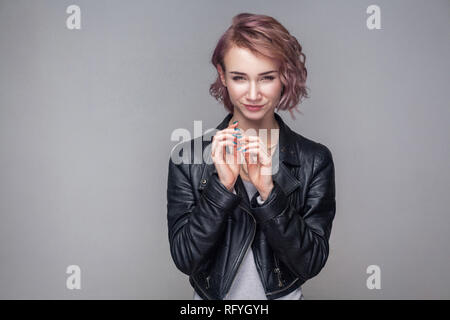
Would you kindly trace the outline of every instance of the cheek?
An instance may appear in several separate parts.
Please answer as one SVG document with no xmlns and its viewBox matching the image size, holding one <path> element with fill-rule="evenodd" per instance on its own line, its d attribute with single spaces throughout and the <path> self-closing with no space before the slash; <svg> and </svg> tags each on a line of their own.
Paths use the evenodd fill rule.
<svg viewBox="0 0 450 320">
<path fill-rule="evenodd" d="M 281 82 L 279 83 L 268 84 L 264 89 L 264 94 L 268 97 L 273 98 L 277 98 L 281 95 L 282 87 Z"/>
<path fill-rule="evenodd" d="M 228 86 L 228 92 L 232 99 L 235 98 L 235 99 L 239 98 L 246 93 L 246 87 L 245 85 L 233 84 Z"/>
</svg>

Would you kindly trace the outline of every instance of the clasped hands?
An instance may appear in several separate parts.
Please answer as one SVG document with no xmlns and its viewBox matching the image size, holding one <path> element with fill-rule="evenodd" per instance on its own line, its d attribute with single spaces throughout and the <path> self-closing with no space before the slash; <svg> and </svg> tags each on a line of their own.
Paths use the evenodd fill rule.
<svg viewBox="0 0 450 320">
<path fill-rule="evenodd" d="M 272 176 L 272 157 L 267 151 L 267 147 L 258 136 L 245 135 L 238 127 L 237 121 L 225 129 L 217 132 L 213 138 L 211 153 L 214 164 L 221 182 L 229 191 L 232 191 L 235 183 L 240 172 L 240 165 L 246 163 L 248 174 L 249 179 L 258 191 L 263 201 L 265 201 L 274 187 Z"/>
</svg>

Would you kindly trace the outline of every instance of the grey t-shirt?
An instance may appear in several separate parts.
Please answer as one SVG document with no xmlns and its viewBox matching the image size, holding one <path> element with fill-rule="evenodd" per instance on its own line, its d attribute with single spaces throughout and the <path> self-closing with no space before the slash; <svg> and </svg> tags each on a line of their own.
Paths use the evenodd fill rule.
<svg viewBox="0 0 450 320">
<path fill-rule="evenodd" d="M 223 300 L 267 300 L 263 286 L 256 267 L 252 250 L 250 245 L 247 251 L 235 277 L 229 292 Z M 294 291 L 275 300 L 305 300 L 301 290 L 301 286 Z M 257 190 L 251 182 L 243 179 L 242 180 L 250 200 L 252 199 Z M 194 291 L 194 300 L 202 300 L 202 298 Z M 258 201 L 261 205 L 262 200 L 258 197 Z M 236 194 L 235 190 L 232 191 Z"/>
</svg>

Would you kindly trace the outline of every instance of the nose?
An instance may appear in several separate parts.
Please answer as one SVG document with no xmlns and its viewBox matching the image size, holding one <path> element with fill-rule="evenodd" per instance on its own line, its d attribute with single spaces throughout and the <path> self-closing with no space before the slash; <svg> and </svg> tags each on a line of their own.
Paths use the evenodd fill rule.
<svg viewBox="0 0 450 320">
<path fill-rule="evenodd" d="M 258 87 L 257 83 L 254 82 L 250 82 L 248 93 L 248 100 L 251 101 L 257 101 L 260 97 L 259 87 Z"/>
</svg>

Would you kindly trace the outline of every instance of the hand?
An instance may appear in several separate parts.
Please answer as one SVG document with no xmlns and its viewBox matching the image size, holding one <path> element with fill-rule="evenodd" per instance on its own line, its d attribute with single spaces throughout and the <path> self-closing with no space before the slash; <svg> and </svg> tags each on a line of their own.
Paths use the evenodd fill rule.
<svg viewBox="0 0 450 320">
<path fill-rule="evenodd" d="M 272 157 L 267 151 L 267 147 L 258 136 L 244 136 L 241 141 L 242 145 L 242 150 L 247 167 L 249 179 L 258 191 L 262 199 L 266 200 L 274 186 L 272 176 Z"/>
<path fill-rule="evenodd" d="M 220 182 L 230 191 L 232 191 L 240 171 L 240 163 L 238 162 L 237 141 L 239 138 L 235 136 L 241 136 L 240 130 L 235 130 L 238 125 L 238 121 L 225 129 L 217 132 L 213 138 L 211 153 L 213 162 L 217 170 Z M 227 146 L 231 153 L 226 152 Z"/>
</svg>

